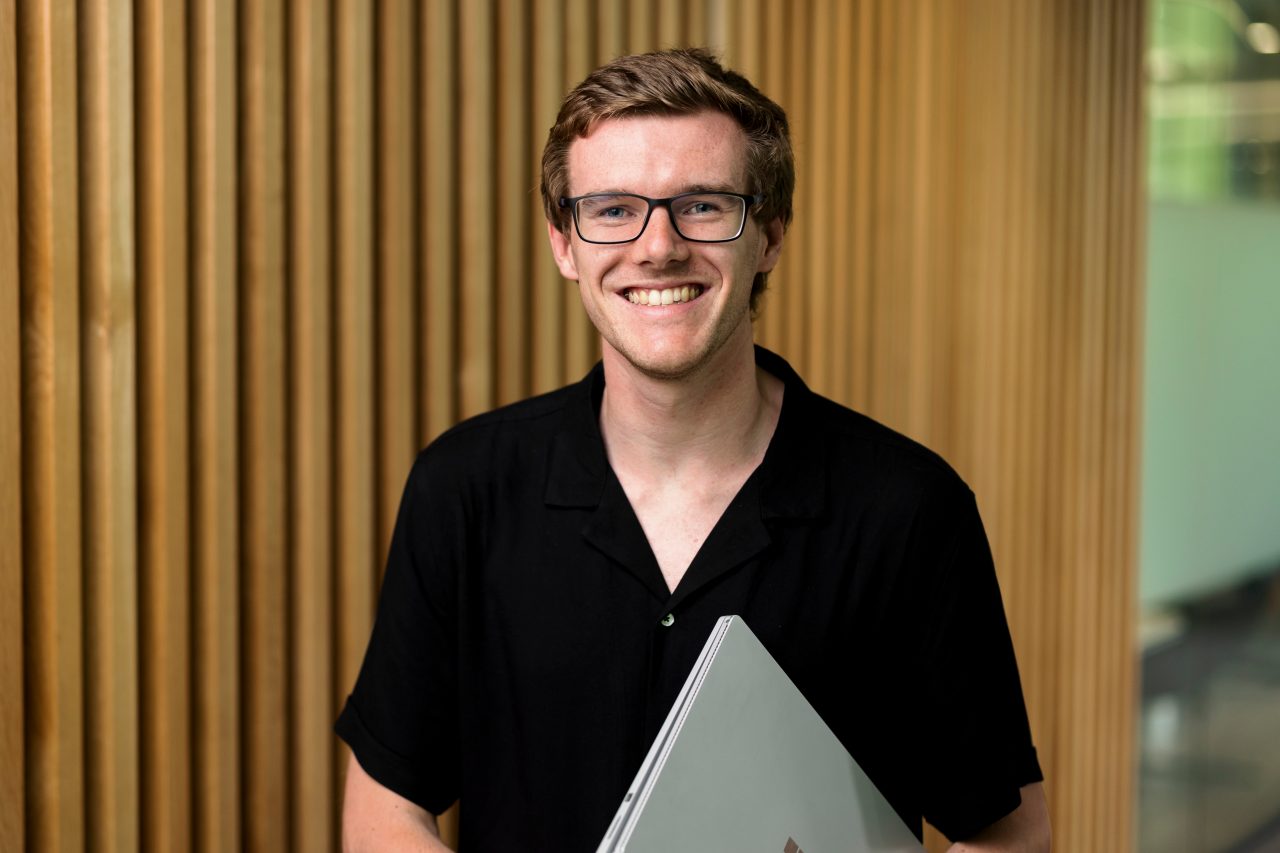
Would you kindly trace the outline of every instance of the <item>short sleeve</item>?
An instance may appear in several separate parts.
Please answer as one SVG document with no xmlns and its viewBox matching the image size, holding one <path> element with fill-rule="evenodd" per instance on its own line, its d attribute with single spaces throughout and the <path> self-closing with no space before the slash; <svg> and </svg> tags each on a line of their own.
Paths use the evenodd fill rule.
<svg viewBox="0 0 1280 853">
<path fill-rule="evenodd" d="M 433 813 L 443 812 L 459 796 L 460 760 L 457 702 L 457 577 L 466 557 L 464 511 L 457 486 L 450 483 L 446 472 L 433 469 L 429 448 L 416 461 L 403 494 L 390 548 L 371 638 L 355 685 L 334 729 L 349 746 L 363 769 L 379 783 Z"/>
<path fill-rule="evenodd" d="M 953 841 L 967 838 L 1016 809 L 1020 802 L 1020 787 L 1043 779 L 1033 745 L 1019 674 L 988 541 L 971 491 L 959 488 L 936 508 L 943 515 L 921 535 L 939 537 L 926 548 L 934 554 L 933 565 L 919 567 L 927 579 L 922 617 L 921 660 L 924 737 L 921 747 L 928 771 L 922 798 L 924 817 Z"/>
</svg>

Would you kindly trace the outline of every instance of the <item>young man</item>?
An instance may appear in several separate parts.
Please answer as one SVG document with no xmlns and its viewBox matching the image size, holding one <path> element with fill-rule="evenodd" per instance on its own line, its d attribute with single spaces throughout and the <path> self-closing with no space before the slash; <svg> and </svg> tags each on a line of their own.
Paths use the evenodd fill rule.
<svg viewBox="0 0 1280 853">
<path fill-rule="evenodd" d="M 700 51 L 674 51 L 620 59 L 594 72 L 567 97 L 544 150 L 543 193 L 552 252 L 602 337 L 603 361 L 579 384 L 473 419 L 448 432 L 419 456 L 406 487 L 367 659 L 336 729 L 353 749 L 343 816 L 348 848 L 441 850 L 433 817 L 461 796 L 463 850 L 591 850 L 598 843 L 716 618 L 740 613 L 908 823 L 919 831 L 922 814 L 967 850 L 1047 850 L 1048 824 L 1037 764 L 990 554 L 971 492 L 941 459 L 902 436 L 810 392 L 783 359 L 753 346 L 752 311 L 782 248 L 795 178 L 785 113 L 748 83 Z"/>
</svg>

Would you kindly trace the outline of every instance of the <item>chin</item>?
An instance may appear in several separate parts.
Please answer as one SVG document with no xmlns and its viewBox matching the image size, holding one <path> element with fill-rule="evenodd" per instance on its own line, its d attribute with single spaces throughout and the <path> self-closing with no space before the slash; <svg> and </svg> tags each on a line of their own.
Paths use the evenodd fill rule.
<svg viewBox="0 0 1280 853">
<path fill-rule="evenodd" d="M 683 379 L 708 366 L 712 360 L 716 348 L 705 345 L 692 345 L 684 347 L 665 349 L 661 351 L 647 351 L 634 348 L 622 348 L 617 350 L 618 355 L 634 369 L 651 379 L 671 381 Z"/>
</svg>

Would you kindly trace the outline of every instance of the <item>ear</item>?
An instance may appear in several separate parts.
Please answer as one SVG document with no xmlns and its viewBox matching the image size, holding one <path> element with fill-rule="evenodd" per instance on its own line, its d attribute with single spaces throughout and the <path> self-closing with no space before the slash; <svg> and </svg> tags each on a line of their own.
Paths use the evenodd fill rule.
<svg viewBox="0 0 1280 853">
<path fill-rule="evenodd" d="M 578 274 L 572 248 L 570 237 L 548 219 L 547 224 L 548 237 L 555 261 L 561 273 L 567 280 L 578 281 Z"/>
<path fill-rule="evenodd" d="M 774 268 L 779 260 L 785 234 L 785 230 L 781 216 L 765 224 L 762 229 L 764 240 L 761 246 L 761 253 L 757 272 L 768 273 Z"/>
</svg>

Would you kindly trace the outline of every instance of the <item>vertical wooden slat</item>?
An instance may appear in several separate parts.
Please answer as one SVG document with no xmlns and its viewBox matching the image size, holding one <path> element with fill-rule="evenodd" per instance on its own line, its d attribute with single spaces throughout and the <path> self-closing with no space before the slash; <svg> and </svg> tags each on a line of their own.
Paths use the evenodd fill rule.
<svg viewBox="0 0 1280 853">
<path fill-rule="evenodd" d="M 377 368 L 376 372 L 378 457 L 377 510 L 377 552 L 380 557 L 387 551 L 406 474 L 417 448 L 416 403 L 410 389 L 416 388 L 414 328 L 416 313 L 414 240 L 414 76 L 413 71 L 414 5 L 406 0 L 385 0 L 378 6 L 377 39 L 377 236 Z"/>
<path fill-rule="evenodd" d="M 932 446 L 938 446 L 939 436 L 932 434 L 930 413 L 938 409 L 935 376 L 936 352 L 945 345 L 947 327 L 934 327 L 935 288 L 936 279 L 930 275 L 930 262 L 939 252 L 923 251 L 918 247 L 938 245 L 937 237 L 930 229 L 931 200 L 940 196 L 931 167 L 941 153 L 930 141 L 938 138 L 933 125 L 939 99 L 932 87 L 932 70 L 938 54 L 938 10 L 935 3 L 927 1 L 912 7 L 905 19 L 901 50 L 914 53 L 906 105 L 902 112 L 907 118 L 905 136 L 911 140 L 902 157 L 909 171 L 903 195 L 909 209 L 904 223 L 911 245 L 904 260 L 908 267 L 903 289 L 908 297 L 905 339 L 912 358 L 913 379 L 904 398 L 905 411 L 902 423 L 918 439 Z"/>
<path fill-rule="evenodd" d="M 422 445 L 455 422 L 458 408 L 456 375 L 458 258 L 457 251 L 457 230 L 462 203 L 455 164 L 458 154 L 456 129 L 457 101 L 457 9 L 454 3 L 428 3 L 420 14 L 421 74 L 420 146 L 423 214 L 421 239 L 424 294 L 420 300 L 419 339 L 422 389 L 420 395 L 422 433 L 418 443 Z"/>
<path fill-rule="evenodd" d="M 1034 217 L 1033 242 L 1025 278 L 1035 283 L 1025 333 L 1030 340 L 1027 370 L 1025 378 L 1027 416 L 1019 430 L 1025 430 L 1024 457 L 1016 464 L 1027 473 L 1025 524 L 1017 565 L 1028 567 L 1047 564 L 1046 539 L 1050 522 L 1044 509 L 1052 484 L 1046 465 L 1050 384 L 1044 380 L 1049 374 L 1049 335 L 1046 328 L 1053 280 L 1049 267 L 1048 248 L 1052 235 L 1041 201 L 1051 190 L 1050 153 L 1053 149 L 1051 113 L 1052 58 L 1056 46 L 1051 10 L 1042 3 L 1036 4 L 1031 48 L 1038 58 L 1028 95 L 1034 132 L 1027 143 L 1033 151 L 1033 173 L 1027 189 L 1027 204 Z M 1048 773 L 1056 763 L 1049 713 L 1057 705 L 1055 689 L 1056 637 L 1060 634 L 1056 603 L 1050 596 L 1051 585 L 1028 575 L 1023 607 L 1010 610 L 1012 627 L 1024 640 L 1022 661 L 1033 731 L 1044 733 L 1038 745 L 1040 759 Z"/>
<path fill-rule="evenodd" d="M 497 164 L 496 183 L 497 203 L 490 252 L 496 254 L 496 403 L 505 404 L 529 395 L 530 383 L 529 335 L 530 297 L 530 254 L 537 236 L 536 248 L 542 250 L 542 230 L 537 228 L 538 219 L 529 220 L 529 202 L 538 200 L 536 173 L 531 170 L 526 153 L 533 147 L 530 135 L 530 65 L 528 4 L 522 0 L 501 0 L 498 11 L 497 71 Z"/>
<path fill-rule="evenodd" d="M 759 85 L 762 81 L 760 47 L 763 13 L 761 0 L 743 0 L 737 3 L 730 3 L 722 9 L 722 24 L 725 40 L 722 59 L 730 66 Z"/>
<path fill-rule="evenodd" d="M 597 38 L 596 65 L 602 65 L 626 53 L 627 33 L 627 20 L 625 0 L 603 0 L 597 4 Z"/>
<path fill-rule="evenodd" d="M 461 192 L 458 201 L 460 261 L 459 338 L 460 415 L 471 416 L 489 409 L 494 403 L 494 291 L 496 270 L 491 212 L 495 209 L 494 159 L 495 155 L 493 116 L 495 92 L 494 73 L 493 0 L 478 0 L 461 5 L 459 16 L 460 72 L 460 148 L 459 167 Z"/>
<path fill-rule="evenodd" d="M 10 770 L 0 776 L 0 838 L 10 839 L 16 848 L 22 849 L 26 837 L 25 817 L 24 678 L 23 548 L 22 531 L 23 515 L 22 378 L 19 216 L 17 31 L 15 6 L 13 0 L 0 0 L 0 470 L 10 473 L 0 479 L 0 765 Z"/>
<path fill-rule="evenodd" d="M 280 818 L 287 811 L 287 636 L 289 624 L 286 581 L 287 547 L 285 372 L 286 368 L 285 279 L 284 23 L 283 4 L 274 0 L 250 0 L 241 4 L 239 24 L 240 100 L 239 269 L 241 345 L 240 378 L 242 565 L 243 789 L 244 849 L 277 851 L 287 845 L 288 823 Z"/>
<path fill-rule="evenodd" d="M 1047 578 L 1043 585 L 1050 628 L 1069 625 L 1062 603 L 1065 577 L 1063 552 L 1065 536 L 1062 523 L 1062 482 L 1068 474 L 1062 452 L 1063 418 L 1061 408 L 1062 337 L 1061 318 L 1069 287 L 1064 268 L 1065 242 L 1062 238 L 1065 204 L 1058 203 L 1045 211 L 1045 225 L 1054 236 L 1045 247 L 1044 365 L 1042 379 L 1047 391 L 1043 400 L 1045 429 L 1044 446 L 1051 450 L 1043 458 L 1046 492 L 1040 497 L 1046 519 L 1043 538 L 1043 558 Z M 1047 197 L 1062 199 L 1065 193 L 1067 164 L 1074 156 L 1075 142 L 1065 133 L 1068 122 L 1062 115 L 1065 99 L 1068 46 L 1056 37 L 1050 39 L 1043 54 L 1046 70 L 1041 96 L 1057 108 L 1046 115 L 1048 144 L 1041 155 L 1047 162 Z M 1066 735 L 1067 725 L 1056 725 L 1043 736 L 1046 772 L 1054 774 L 1053 799 L 1050 813 L 1063 816 L 1056 826 L 1064 827 L 1070 814 L 1065 774 L 1058 771 L 1067 763 L 1058 757 L 1071 747 Z M 1052 633 L 1052 648 L 1046 652 L 1046 669 L 1055 675 L 1048 679 L 1046 698 L 1065 718 L 1065 692 L 1071 688 L 1065 676 L 1070 638 L 1068 627 Z M 1050 33 L 1062 32 L 1067 10 L 1056 3 L 1046 7 L 1047 28 Z"/>
<path fill-rule="evenodd" d="M 564 313 L 563 322 L 564 371 L 556 384 L 564 384 L 580 377 L 598 357 L 598 335 L 587 319 L 578 288 L 562 281 L 561 286 L 568 288 L 562 306 Z M 594 20 L 595 4 L 584 0 L 566 0 L 563 67 L 566 86 L 574 85 L 585 77 L 593 68 L 595 25 Z"/>
<path fill-rule="evenodd" d="M 136 444 L 136 271 L 134 251 L 133 36 L 132 7 L 125 2 L 86 4 L 80 24 L 80 92 L 81 172 L 82 330 L 85 448 L 84 488 L 86 683 L 86 836 L 94 850 L 127 851 L 139 848 L 137 529 Z"/>
<path fill-rule="evenodd" d="M 140 623 L 142 848 L 154 852 L 192 848 L 191 603 L 190 434 L 187 175 L 187 22 L 184 3 L 148 0 L 137 5 L 138 123 L 138 254 L 139 544 Z"/>
<path fill-rule="evenodd" d="M 1146 185 L 1145 175 L 1146 129 L 1143 110 L 1145 84 L 1144 65 L 1134 60 L 1134 51 L 1146 49 L 1149 6 L 1136 2 L 1124 5 L 1119 14 L 1120 32 L 1114 40 L 1119 73 L 1113 87 L 1113 107 L 1122 127 L 1115 144 L 1116 173 L 1114 190 L 1121 203 L 1115 211 L 1118 258 L 1113 280 L 1119 305 L 1112 334 L 1119 343 L 1112 361 L 1119 375 L 1113 395 L 1115 458 L 1109 467 L 1116 479 L 1113 503 L 1116 528 L 1114 548 L 1106 575 L 1110 587 L 1101 594 L 1110 605 L 1114 624 L 1112 646 L 1126 644 L 1133 648 L 1134 622 L 1138 607 L 1138 549 L 1141 463 L 1142 398 L 1145 286 L 1122 286 L 1128 282 L 1145 283 Z M 1114 656 L 1112 721 L 1117 733 L 1112 756 L 1136 756 L 1136 727 L 1132 723 L 1139 715 L 1141 662 L 1136 654 Z M 1114 837 L 1136 847 L 1138 819 L 1137 772 L 1127 772 L 1127 761 L 1117 768 L 1114 757 L 1107 775 L 1112 783 L 1110 804 L 1115 812 Z"/>
<path fill-rule="evenodd" d="M 84 798 L 82 553 L 80 459 L 80 336 L 78 193 L 76 10 L 70 4 L 21 3 L 18 20 L 19 134 L 20 181 L 23 464 L 25 713 L 26 825 L 28 849 L 79 851 L 85 844 Z"/>
<path fill-rule="evenodd" d="M 656 32 L 657 42 L 655 47 L 659 49 L 668 49 L 684 46 L 683 23 L 683 10 L 689 4 L 674 0 L 656 0 Z M 570 79 L 575 81 L 581 79 L 581 75 L 570 74 Z"/>
<path fill-rule="evenodd" d="M 872 256 L 869 268 L 872 283 L 865 308 L 868 318 L 865 357 L 868 376 L 866 410 L 892 423 L 893 411 L 891 394 L 899 389 L 898 383 L 886 382 L 887 375 L 892 372 L 895 349 L 883 346 L 884 339 L 897 339 L 897 330 L 892 327 L 893 305 L 900 299 L 901 271 L 894 266 L 898 250 L 894 239 L 898 234 L 896 214 L 898 201 L 895 179 L 901 176 L 902 158 L 886 156 L 896 145 L 893 129 L 900 113 L 900 86 L 902 57 L 894 41 L 894 30 L 901 7 L 877 2 L 871 37 L 876 46 L 873 73 L 875 95 L 869 119 L 874 156 L 868 175 L 870 226 L 866 248 Z M 898 287 L 877 286 L 892 279 Z"/>
<path fill-rule="evenodd" d="M 707 0 L 695 0 L 684 4 L 681 26 L 682 35 L 681 40 L 682 45 L 706 47 L 708 40 Z"/>
<path fill-rule="evenodd" d="M 658 48 L 658 37 L 656 24 L 657 4 L 646 0 L 630 0 L 628 7 L 628 53 L 641 53 Z"/>
<path fill-rule="evenodd" d="M 832 226 L 837 207 L 843 207 L 845 199 L 836 197 L 832 191 L 832 175 L 824 175 L 806 185 L 809 190 L 805 213 L 809 223 L 802 233 L 806 240 L 801 249 L 810 260 L 807 279 L 813 286 L 806 288 L 811 294 L 812 315 L 809 319 L 807 334 L 797 343 L 804 348 L 808 367 L 805 381 L 821 393 L 832 394 L 833 314 L 831 309 L 834 271 L 830 250 L 836 241 Z M 832 153 L 832 130 L 835 117 L 838 84 L 833 73 L 835 57 L 835 3 L 819 0 L 813 4 L 810 18 L 805 27 L 811 46 L 803 83 L 812 93 L 814 108 L 810 110 L 808 155 L 813 162 L 834 164 Z"/>
<path fill-rule="evenodd" d="M 376 579 L 382 555 L 377 553 L 374 523 L 374 318 L 373 293 L 374 251 L 372 230 L 374 171 L 373 158 L 373 23 L 370 7 L 355 0 L 337 0 L 333 27 L 335 56 L 334 148 L 335 326 L 335 467 L 334 520 L 336 646 L 335 651 L 335 702 L 340 706 L 358 671 L 372 623 Z"/>
<path fill-rule="evenodd" d="M 831 70 L 832 88 L 829 107 L 832 117 L 829 152 L 837 152 L 829 161 L 831 170 L 826 202 L 830 223 L 828 237 L 829 265 L 825 276 L 829 283 L 829 305 L 817 314 L 826 327 L 825 357 L 827 394 L 841 399 L 848 394 L 855 340 L 844 324 L 850 313 L 851 297 L 855 283 L 851 280 L 854 252 L 858 249 L 853 238 L 853 213 L 860 188 L 854 186 L 855 157 L 853 135 L 856 104 L 854 100 L 855 56 L 850 46 L 855 36 L 855 3 L 837 1 L 831 36 L 835 55 Z"/>
<path fill-rule="evenodd" d="M 531 380 L 533 393 L 542 393 L 560 386 L 566 373 L 563 343 L 565 331 L 566 304 L 580 304 L 576 288 L 561 277 L 551 257 L 544 233 L 546 220 L 539 194 L 535 195 L 529 206 L 531 218 L 540 237 L 535 240 L 532 276 Z M 540 175 L 541 153 L 548 129 L 553 125 L 564 91 L 562 56 L 564 48 L 564 11 L 560 0 L 537 0 L 532 10 L 534 37 L 532 55 L 533 83 L 534 135 L 531 157 L 533 174 Z M 637 15 L 647 10 L 647 4 L 632 4 L 629 28 L 633 49 L 637 31 Z"/>
<path fill-rule="evenodd" d="M 241 845 L 240 606 L 240 552 L 238 488 L 239 455 L 237 389 L 238 368 L 236 186 L 236 22 L 234 5 L 202 0 L 192 5 L 192 250 L 194 338 L 193 355 L 193 438 L 194 672 L 195 849 L 205 851 L 234 849 Z"/>
<path fill-rule="evenodd" d="M 334 694 L 347 688 L 333 681 L 333 490 L 332 199 L 330 156 L 333 127 L 330 107 L 331 65 L 331 9 L 327 1 L 292 0 L 288 14 L 288 186 L 289 226 L 288 241 L 290 350 L 289 375 L 290 642 L 290 841 L 293 849 L 311 851 L 332 850 L 337 833 L 332 720 L 338 706 Z"/>
<path fill-rule="evenodd" d="M 780 0 L 763 0 L 765 4 L 760 46 L 757 54 L 762 65 L 754 82 L 761 91 L 787 109 L 791 107 L 786 98 L 786 5 Z M 784 345 L 786 290 L 788 283 L 795 282 L 790 286 L 802 286 L 800 277 L 794 267 L 796 254 L 790 250 L 800 242 L 795 229 L 796 217 L 788 233 L 779 264 L 770 275 L 766 294 L 760 304 L 762 312 L 756 326 L 757 340 L 763 345 L 782 352 Z M 796 115 L 789 110 L 788 115 L 793 145 L 798 147 L 799 141 L 796 132 Z M 804 200 L 798 195 L 793 200 L 797 206 Z M 797 160 L 802 158 L 797 150 Z"/>
<path fill-rule="evenodd" d="M 732 41 L 730 34 L 732 26 L 730 5 L 721 0 L 706 0 L 705 7 L 705 31 L 703 43 L 718 56 L 725 58 Z"/>
</svg>

